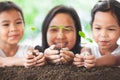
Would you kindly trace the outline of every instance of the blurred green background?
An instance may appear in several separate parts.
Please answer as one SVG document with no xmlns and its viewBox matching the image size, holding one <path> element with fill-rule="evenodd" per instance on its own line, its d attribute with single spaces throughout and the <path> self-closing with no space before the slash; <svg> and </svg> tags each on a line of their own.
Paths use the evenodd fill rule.
<svg viewBox="0 0 120 80">
<path fill-rule="evenodd" d="M 72 7 L 77 11 L 81 20 L 81 22 L 83 29 L 82 27 L 83 31 L 85 31 L 88 35 L 90 32 L 90 24 L 89 26 L 90 19 L 91 15 L 90 17 L 90 12 L 92 8 L 98 0 L 9 0 L 15 2 L 16 4 L 22 8 L 24 15 L 26 24 L 25 27 L 25 34 L 22 40 L 21 39 L 21 43 L 23 43 L 27 40 L 25 39 L 30 39 L 32 34 L 32 39 L 36 39 L 37 37 L 42 37 L 37 34 L 40 34 L 41 30 L 41 27 L 43 20 L 49 11 L 50 10 L 57 5 L 61 4 Z M 36 27 L 36 31 L 35 29 L 34 34 L 31 33 L 30 29 L 32 26 Z M 39 39 L 38 43 L 39 41 L 39 45 L 41 41 L 40 38 Z M 1 1 L 6 1 L 4 0 L 0 0 Z"/>
</svg>

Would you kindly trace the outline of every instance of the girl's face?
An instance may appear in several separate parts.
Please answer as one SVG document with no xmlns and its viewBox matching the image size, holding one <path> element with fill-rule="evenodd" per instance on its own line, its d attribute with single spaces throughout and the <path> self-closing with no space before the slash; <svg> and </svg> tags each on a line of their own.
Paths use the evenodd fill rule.
<svg viewBox="0 0 120 80">
<path fill-rule="evenodd" d="M 76 40 L 76 31 L 74 22 L 70 15 L 64 13 L 60 13 L 56 15 L 52 20 L 49 25 L 49 27 L 47 33 L 47 41 L 49 46 L 53 45 L 53 44 L 60 48 L 63 48 L 68 47 L 66 48 L 72 49 L 74 47 Z M 63 27 L 60 27 L 61 26 Z"/>
<path fill-rule="evenodd" d="M 117 40 L 119 39 L 120 35 L 120 27 L 117 21 L 117 19 L 115 15 L 110 12 L 97 12 L 95 15 L 95 16 L 92 27 L 93 37 L 96 42 L 100 48 L 107 49 L 111 50 L 112 48 L 112 50 L 116 48 L 117 46 Z"/>
<path fill-rule="evenodd" d="M 21 14 L 17 11 L 13 9 L 14 10 L 5 11 L 1 13 L 0 14 L 0 45 L 5 45 L 10 44 L 8 45 L 13 45 L 18 43 L 22 37 L 24 33 L 24 25 L 23 20 Z"/>
</svg>

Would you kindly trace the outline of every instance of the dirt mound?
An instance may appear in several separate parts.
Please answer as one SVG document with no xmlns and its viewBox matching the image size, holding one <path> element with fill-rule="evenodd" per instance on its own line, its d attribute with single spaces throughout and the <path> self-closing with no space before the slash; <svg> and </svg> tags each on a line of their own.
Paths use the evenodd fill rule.
<svg viewBox="0 0 120 80">
<path fill-rule="evenodd" d="M 10 67 L 0 68 L 0 80 L 120 80 L 120 68 L 118 67 L 97 67 L 89 69 L 83 68 L 85 67 L 79 68 L 78 68 L 72 65 L 45 65 L 47 66 L 39 67 L 26 68 L 22 67 Z"/>
</svg>

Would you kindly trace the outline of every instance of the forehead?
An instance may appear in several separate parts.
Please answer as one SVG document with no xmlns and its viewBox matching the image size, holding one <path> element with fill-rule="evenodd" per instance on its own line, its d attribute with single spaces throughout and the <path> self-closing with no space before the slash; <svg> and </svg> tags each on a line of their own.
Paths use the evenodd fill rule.
<svg viewBox="0 0 120 80">
<path fill-rule="evenodd" d="M 96 12 L 95 14 L 94 21 L 101 21 L 99 22 L 103 21 L 115 23 L 117 23 L 117 19 L 115 15 L 111 12 Z"/>
<path fill-rule="evenodd" d="M 52 20 L 51 19 L 50 25 L 64 25 L 62 26 L 74 25 L 74 21 L 72 17 L 68 14 L 64 13 L 60 13 L 56 14 Z"/>
<path fill-rule="evenodd" d="M 0 13 L 0 20 L 11 19 L 15 19 L 19 17 L 20 18 L 22 18 L 22 16 L 20 12 L 16 10 L 13 9 L 13 10 L 4 11 Z"/>
</svg>

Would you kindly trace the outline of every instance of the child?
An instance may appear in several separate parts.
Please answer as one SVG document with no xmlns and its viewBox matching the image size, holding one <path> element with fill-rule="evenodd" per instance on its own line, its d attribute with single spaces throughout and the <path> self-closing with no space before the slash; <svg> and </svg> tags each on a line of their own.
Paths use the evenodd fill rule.
<svg viewBox="0 0 120 80">
<path fill-rule="evenodd" d="M 25 25 L 23 14 L 20 8 L 12 2 L 10 1 L 3 1 L 5 2 L 0 2 L 0 65 L 1 67 L 8 66 L 24 66 L 28 67 L 33 66 L 38 66 L 43 65 L 45 64 L 45 60 L 43 54 L 38 54 L 40 53 L 36 50 L 33 50 L 34 53 L 38 55 L 37 56 L 36 58 L 34 55 L 32 55 L 30 51 L 31 47 L 27 46 L 22 46 L 18 45 L 18 43 L 22 37 L 24 33 L 24 23 Z M 29 50 L 29 54 L 27 51 Z M 33 59 L 30 59 L 31 58 Z"/>
<path fill-rule="evenodd" d="M 84 65 L 85 67 L 90 68 L 96 66 L 102 66 L 115 65 L 116 63 L 116 58 L 115 56 L 120 54 L 120 45 L 117 44 L 117 42 L 120 36 L 120 11 L 119 13 L 120 7 L 120 3 L 115 0 L 100 0 L 94 7 L 92 10 L 92 22 L 91 20 L 92 31 L 93 37 L 95 41 L 97 44 L 97 46 L 91 45 L 88 46 L 89 51 L 92 55 L 85 56 L 84 58 L 84 62 L 82 62 L 82 58 L 84 57 L 78 54 L 75 56 L 74 60 L 74 64 L 79 67 Z M 84 50 L 85 49 L 81 50 L 84 51 Z"/>
</svg>

